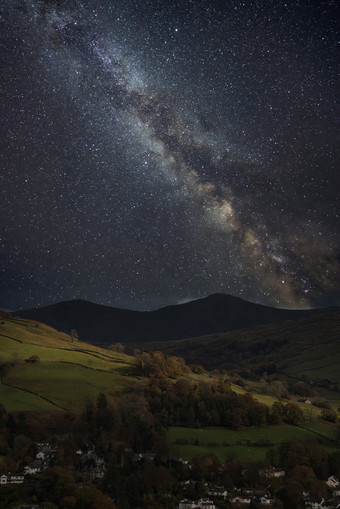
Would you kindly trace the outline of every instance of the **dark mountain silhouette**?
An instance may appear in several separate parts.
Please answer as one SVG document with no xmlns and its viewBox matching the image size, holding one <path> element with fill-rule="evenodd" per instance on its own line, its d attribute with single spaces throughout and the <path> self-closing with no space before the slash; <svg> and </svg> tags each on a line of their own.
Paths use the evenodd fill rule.
<svg viewBox="0 0 340 509">
<path fill-rule="evenodd" d="M 290 310 L 273 308 L 249 302 L 229 295 L 215 294 L 205 298 L 148 312 L 142 312 L 108 307 L 81 300 L 63 302 L 40 308 L 19 311 L 14 314 L 27 318 L 37 320 L 47 324 L 61 331 L 69 332 L 74 328 L 82 340 L 95 344 L 106 345 L 118 342 L 137 342 L 175 340 L 245 328 L 313 316 L 318 314 L 332 311 L 334 309 L 298 310 Z"/>
</svg>

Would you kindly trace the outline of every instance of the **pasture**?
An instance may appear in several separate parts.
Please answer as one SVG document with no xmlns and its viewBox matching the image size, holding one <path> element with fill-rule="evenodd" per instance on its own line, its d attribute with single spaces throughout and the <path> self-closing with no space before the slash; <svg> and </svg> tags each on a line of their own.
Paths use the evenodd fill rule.
<svg viewBox="0 0 340 509">
<path fill-rule="evenodd" d="M 315 421 L 306 424 L 304 428 L 286 424 L 258 427 L 260 428 L 247 428 L 237 431 L 220 428 L 210 428 L 204 429 L 177 427 L 171 427 L 168 432 L 167 442 L 172 444 L 176 444 L 179 449 L 182 456 L 189 458 L 209 452 L 214 452 L 222 463 L 231 458 L 237 458 L 242 461 L 257 461 L 264 460 L 268 450 L 277 446 L 280 442 L 293 437 L 302 440 L 309 438 L 314 438 L 321 442 L 324 447 L 329 450 L 338 450 L 337 445 L 333 440 L 334 436 L 332 426 L 324 422 Z"/>
</svg>

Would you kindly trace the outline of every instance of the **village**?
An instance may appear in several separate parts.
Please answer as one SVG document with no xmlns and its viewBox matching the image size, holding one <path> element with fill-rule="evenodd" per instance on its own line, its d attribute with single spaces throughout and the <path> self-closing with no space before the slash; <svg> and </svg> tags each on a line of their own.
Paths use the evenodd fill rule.
<svg viewBox="0 0 340 509">
<path fill-rule="evenodd" d="M 205 482 L 203 486 L 206 495 L 196 499 L 185 496 L 186 492 L 193 492 L 199 481 L 190 478 L 180 483 L 181 491 L 184 495 L 173 507 L 177 509 L 220 509 L 219 501 L 224 503 L 223 507 L 239 507 L 281 507 L 276 505 L 277 500 L 271 496 L 270 487 L 272 479 L 283 479 L 286 474 L 285 470 L 268 467 L 261 471 L 262 484 L 251 489 L 247 488 L 242 488 L 227 490 L 222 486 L 211 482 Z M 39 442 L 35 444 L 36 450 L 36 458 L 24 467 L 23 471 L 14 473 L 9 472 L 0 474 L 0 487 L 22 485 L 27 482 L 33 484 L 40 474 L 48 470 L 52 466 L 59 447 L 55 442 Z M 77 450 L 73 469 L 82 475 L 82 484 L 91 483 L 98 484 L 104 479 L 107 469 L 104 459 L 98 455 L 93 447 L 86 450 Z M 308 491 L 303 491 L 303 498 L 306 509 L 340 509 L 340 480 L 335 476 L 330 476 L 326 482 L 332 497 L 326 500 L 323 498 L 318 500 L 311 497 Z M 125 448 L 126 454 L 132 454 L 134 463 L 153 463 L 156 457 L 155 453 L 132 453 L 131 448 Z M 192 467 L 191 460 L 180 457 L 177 461 L 189 471 Z M 38 504 L 23 504 L 15 509 L 40 509 Z"/>
</svg>

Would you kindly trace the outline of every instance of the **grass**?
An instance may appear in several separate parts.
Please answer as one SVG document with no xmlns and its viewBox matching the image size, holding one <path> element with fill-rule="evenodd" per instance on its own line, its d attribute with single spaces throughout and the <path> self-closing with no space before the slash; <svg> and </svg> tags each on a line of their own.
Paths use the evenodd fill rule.
<svg viewBox="0 0 340 509">
<path fill-rule="evenodd" d="M 10 387 L 0 384 L 0 404 L 3 405 L 7 412 L 11 412 L 20 410 L 25 411 L 30 410 L 39 412 L 55 410 L 55 407 L 50 403 L 34 395 L 20 390 L 15 388 Z"/>
<path fill-rule="evenodd" d="M 58 363 L 39 363 L 33 366 L 21 366 L 12 370 L 6 379 L 7 383 L 36 393 L 51 400 L 56 404 L 71 411 L 77 411 L 82 409 L 86 401 L 95 398 L 100 391 L 105 393 L 122 391 L 130 377 L 123 378 L 118 373 L 100 372 L 80 366 L 75 366 L 70 364 Z"/>
<path fill-rule="evenodd" d="M 282 401 L 275 397 L 270 395 L 260 394 L 252 391 L 252 389 L 256 389 L 256 383 L 250 383 L 247 388 L 243 388 L 235 384 L 231 384 L 231 389 L 235 392 L 239 394 L 244 394 L 248 392 L 251 392 L 254 398 L 259 402 L 267 406 L 271 407 L 273 403 L 279 401 L 285 404 L 291 402 L 298 404 L 307 419 L 311 420 L 313 419 L 320 418 L 322 414 L 322 410 L 316 407 L 305 403 L 300 401 L 298 397 L 291 397 L 291 399 Z"/>
<path fill-rule="evenodd" d="M 87 352 L 49 347 L 34 345 L 27 343 L 20 344 L 16 343 L 13 344 L 9 338 L 0 337 L 0 348 L 3 353 L 4 351 L 4 357 L 10 360 L 17 358 L 21 360 L 27 359 L 31 356 L 36 355 L 44 362 L 56 362 L 65 361 L 92 367 L 96 369 L 101 369 L 109 371 L 119 368 L 124 368 L 126 365 L 122 361 L 111 356 L 108 360 L 96 352 L 91 351 Z"/>
<path fill-rule="evenodd" d="M 79 360 L 83 354 L 91 357 L 92 361 L 98 363 L 100 360 L 105 362 L 117 362 L 131 364 L 133 361 L 131 357 L 126 355 L 97 347 L 80 341 L 72 342 L 71 337 L 64 333 L 59 332 L 44 324 L 28 320 L 5 319 L 7 320 L 1 320 L 0 331 L 0 345 L 4 358 L 10 358 L 14 355 L 26 356 L 31 355 L 39 355 L 42 360 L 62 360 L 66 349 L 71 359 L 72 352 L 80 354 Z M 86 357 L 87 362 L 90 357 Z M 98 365 L 97 367 L 106 367 Z"/>
<path fill-rule="evenodd" d="M 242 461 L 257 461 L 265 459 L 266 454 L 268 450 L 276 446 L 282 441 L 293 437 L 303 440 L 309 438 L 317 438 L 329 450 L 338 450 L 336 444 L 331 442 L 333 435 L 332 427 L 328 424 L 323 422 L 315 421 L 305 425 L 307 429 L 285 424 L 270 426 L 264 426 L 260 428 L 249 428 L 238 431 L 229 430 L 222 428 L 213 428 L 201 429 L 177 427 L 170 427 L 168 434 L 168 443 L 175 444 L 179 440 L 185 440 L 189 442 L 188 444 L 177 444 L 182 455 L 189 458 L 208 452 L 214 452 L 222 463 L 229 457 L 236 457 Z M 255 446 L 261 441 L 270 441 L 271 445 L 261 446 Z M 312 432 L 321 433 L 325 437 L 324 439 Z"/>
<path fill-rule="evenodd" d="M 129 356 L 80 342 L 72 342 L 70 336 L 59 332 L 48 326 L 30 320 L 14 319 L 2 319 L 0 327 L 0 345 L 1 357 L 5 360 L 15 362 L 15 366 L 10 369 L 5 378 L 5 385 L 0 384 L 0 401 L 7 411 L 25 410 L 46 411 L 55 410 L 57 406 L 73 411 L 80 411 L 87 400 L 96 398 L 99 392 L 110 393 L 116 393 L 123 390 L 131 379 L 129 375 L 134 365 L 134 359 Z M 23 362 L 31 356 L 38 356 L 40 361 L 32 363 Z"/>
</svg>

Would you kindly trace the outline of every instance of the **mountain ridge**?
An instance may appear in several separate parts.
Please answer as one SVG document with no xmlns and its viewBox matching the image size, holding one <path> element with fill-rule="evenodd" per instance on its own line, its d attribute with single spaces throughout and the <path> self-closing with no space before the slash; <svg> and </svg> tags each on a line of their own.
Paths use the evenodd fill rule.
<svg viewBox="0 0 340 509">
<path fill-rule="evenodd" d="M 64 332 L 69 332 L 73 329 L 77 330 L 80 338 L 90 343 L 106 345 L 117 342 L 125 343 L 142 341 L 165 341 L 182 339 L 214 333 L 219 333 L 289 320 L 312 316 L 339 310 L 339 308 L 328 308 L 301 310 L 294 310 L 275 308 L 250 302 L 240 298 L 224 294 L 214 294 L 203 298 L 176 305 L 172 305 L 151 311 L 139 311 L 117 308 L 93 303 L 80 299 L 65 301 L 38 308 L 16 311 L 13 315 L 40 321 Z"/>
</svg>

